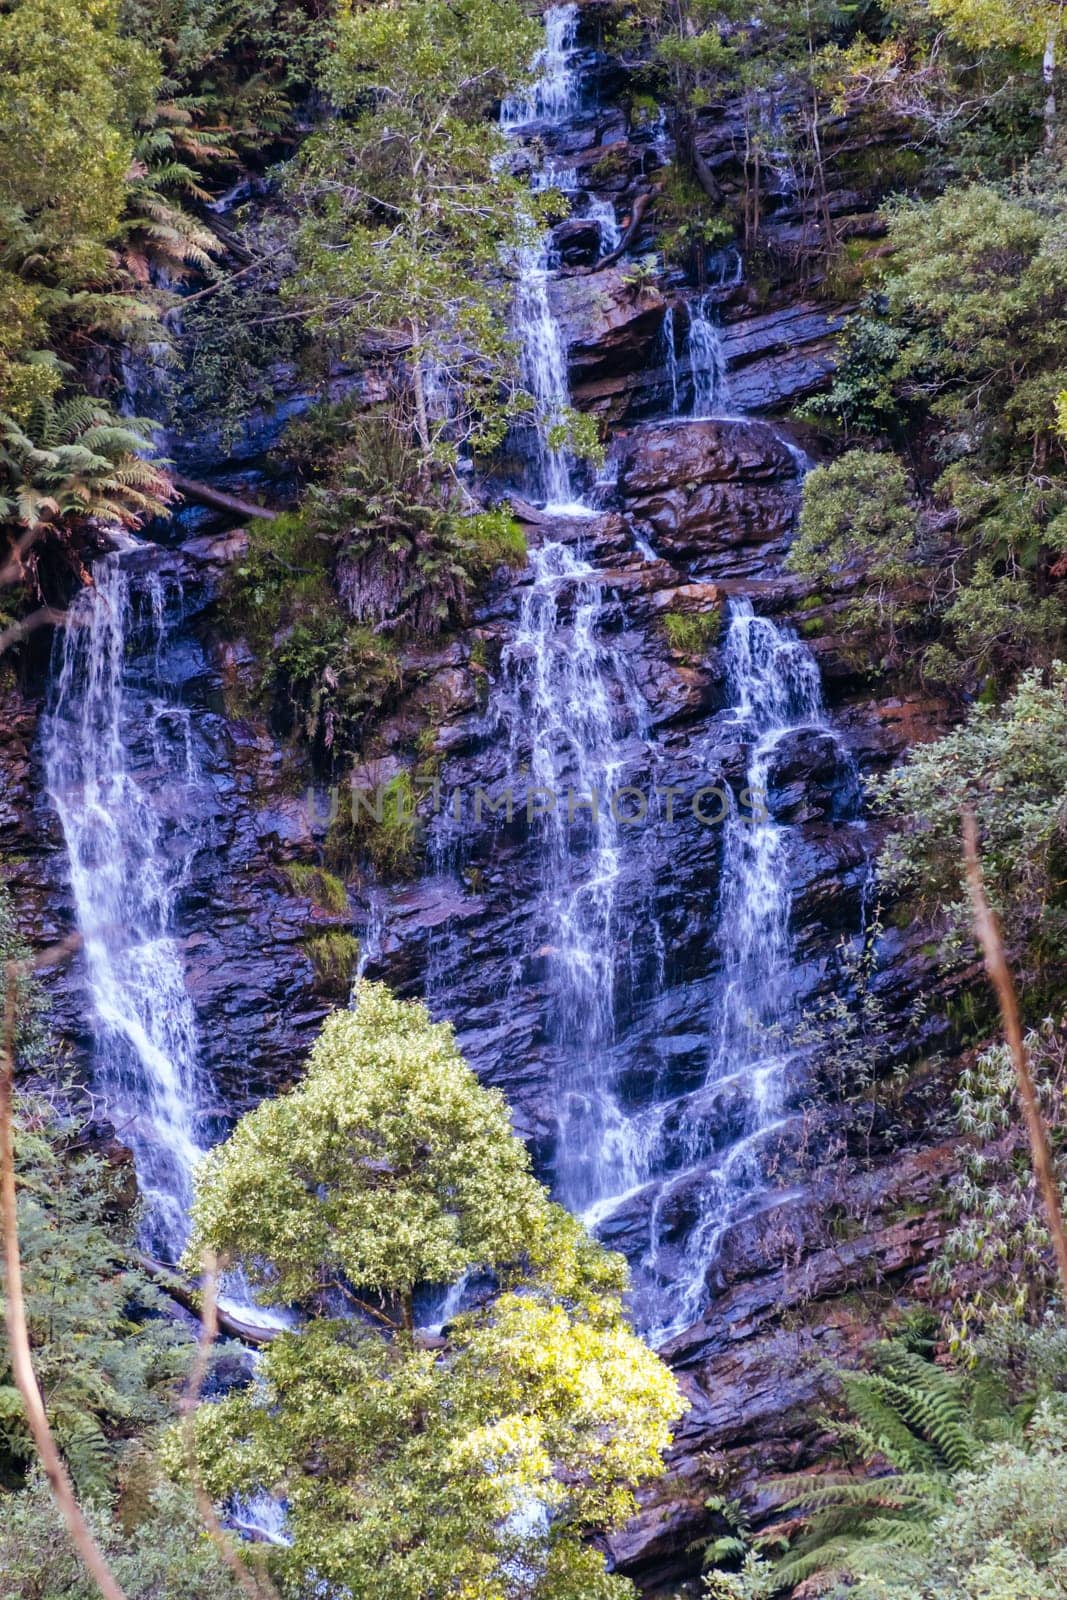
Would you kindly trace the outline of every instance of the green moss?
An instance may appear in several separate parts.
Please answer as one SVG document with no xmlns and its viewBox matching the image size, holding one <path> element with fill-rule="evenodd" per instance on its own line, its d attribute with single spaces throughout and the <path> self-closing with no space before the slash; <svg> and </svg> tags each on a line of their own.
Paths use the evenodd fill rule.
<svg viewBox="0 0 1067 1600">
<path fill-rule="evenodd" d="M 291 887 L 295 893 L 305 897 L 320 909 L 338 915 L 344 915 L 349 908 L 348 897 L 345 886 L 339 877 L 321 867 L 302 863 L 290 863 L 283 869 Z"/>
<path fill-rule="evenodd" d="M 257 694 L 286 732 L 296 735 L 321 757 L 334 760 L 358 746 L 366 726 L 403 686 L 397 647 L 382 634 L 349 620 L 333 590 L 321 543 L 302 514 L 293 514 L 251 526 L 246 559 L 230 571 L 222 599 L 223 617 L 231 629 L 245 637 L 259 661 Z"/>
<path fill-rule="evenodd" d="M 526 535 L 507 506 L 457 520 L 456 525 L 461 541 L 463 563 L 472 579 L 477 579 L 503 566 L 519 569 L 526 563 L 528 553 Z"/>
<path fill-rule="evenodd" d="M 368 859 L 382 878 L 395 878 L 408 875 L 414 867 L 422 834 L 422 823 L 416 812 L 417 795 L 411 773 L 404 770 L 372 795 L 354 791 L 351 806 L 342 808 L 327 834 L 326 845 L 327 858 L 335 866 L 345 868 Z"/>
<path fill-rule="evenodd" d="M 342 997 L 348 993 L 360 952 L 359 939 L 345 930 L 333 929 L 310 937 L 303 944 L 314 969 L 318 987 L 331 996 Z"/>
<path fill-rule="evenodd" d="M 706 251 L 731 243 L 736 235 L 736 222 L 730 215 L 713 207 L 706 194 L 694 177 L 685 170 L 672 166 L 668 171 L 663 183 L 663 190 L 657 201 L 656 214 L 661 226 L 656 242 L 666 259 L 684 265 L 690 261 L 695 251 Z"/>
<path fill-rule="evenodd" d="M 717 608 L 709 612 L 689 613 L 668 612 L 663 619 L 664 629 L 670 649 L 676 654 L 689 657 L 703 657 L 718 639 L 721 625 L 721 610 Z"/>
</svg>

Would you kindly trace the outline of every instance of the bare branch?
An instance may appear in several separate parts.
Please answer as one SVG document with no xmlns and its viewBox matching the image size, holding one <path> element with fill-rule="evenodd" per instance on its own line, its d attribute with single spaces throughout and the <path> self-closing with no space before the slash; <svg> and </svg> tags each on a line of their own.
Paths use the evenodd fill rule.
<svg viewBox="0 0 1067 1600">
<path fill-rule="evenodd" d="M 30 1430 L 54 1497 L 75 1548 L 105 1600 L 127 1600 L 124 1593 L 97 1544 L 80 1509 L 68 1472 L 54 1440 L 34 1369 L 25 1309 L 18 1235 L 13 1120 L 14 1057 L 17 995 L 20 980 L 31 972 L 68 958 L 81 944 L 80 936 L 74 936 L 26 961 L 10 961 L 5 964 L 4 1038 L 0 1061 L 0 1202 L 6 1275 L 5 1310 L 14 1379 L 22 1398 Z"/>
<path fill-rule="evenodd" d="M 37 523 L 25 531 L 13 544 L 4 563 L 0 568 L 0 587 L 6 587 L 19 582 L 25 577 L 24 559 L 45 530 L 45 524 Z"/>
<path fill-rule="evenodd" d="M 67 612 L 45 605 L 0 631 L 0 656 L 12 646 L 20 642 L 39 627 L 50 625 L 58 626 L 66 622 Z"/>
<path fill-rule="evenodd" d="M 1055 1253 L 1065 1306 L 1067 1302 L 1067 1237 L 1047 1129 L 1041 1110 L 1024 1040 L 1017 998 L 998 922 L 985 895 L 978 849 L 977 823 L 973 809 L 966 807 L 963 812 L 964 851 L 976 933 L 983 950 L 987 971 L 998 998 L 1005 1037 L 1014 1065 L 1031 1151 L 1031 1159 Z"/>
</svg>

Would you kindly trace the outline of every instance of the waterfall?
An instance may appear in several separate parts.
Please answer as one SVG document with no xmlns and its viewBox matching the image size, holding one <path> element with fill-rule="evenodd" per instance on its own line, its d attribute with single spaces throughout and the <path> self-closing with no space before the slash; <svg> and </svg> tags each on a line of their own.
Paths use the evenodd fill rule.
<svg viewBox="0 0 1067 1600">
<path fill-rule="evenodd" d="M 623 780 L 628 748 L 644 750 L 648 714 L 622 650 L 602 639 L 603 584 L 595 568 L 565 545 L 553 541 L 531 553 L 531 583 L 524 594 L 518 626 L 503 656 L 510 771 L 528 768 L 530 790 L 544 795 L 544 812 L 537 824 L 540 845 L 539 896 L 533 919 L 532 947 L 547 954 L 553 998 L 551 1033 L 563 1052 L 562 1077 L 558 1087 L 557 1193 L 575 1211 L 632 1184 L 637 1156 L 632 1127 L 620 1108 L 608 1057 L 614 1034 L 616 971 L 616 902 L 625 840 L 610 797 Z"/>
<path fill-rule="evenodd" d="M 600 238 L 600 253 L 604 255 L 609 254 L 619 246 L 621 235 L 613 202 L 607 197 L 590 196 L 588 202 L 588 215 L 597 225 Z"/>
<path fill-rule="evenodd" d="M 528 97 L 507 97 L 501 106 L 501 125 L 506 130 L 520 128 L 534 121 L 559 125 L 579 107 L 579 85 L 571 64 L 578 28 L 578 5 L 572 4 L 550 6 L 544 13 L 545 42 L 531 63 L 535 78 Z"/>
<path fill-rule="evenodd" d="M 719 326 L 714 319 L 713 308 L 706 298 L 691 304 L 686 342 L 686 357 L 693 382 L 692 419 L 709 419 L 719 414 L 728 398 L 725 361 Z"/>
<path fill-rule="evenodd" d="M 725 655 L 735 721 L 753 736 L 745 780 L 756 821 L 741 822 L 736 809 L 726 823 L 723 859 L 724 892 L 719 915 L 725 982 L 712 1064 L 719 1069 L 765 1048 L 768 1033 L 781 1019 L 783 981 L 788 975 L 789 874 L 787 829 L 766 815 L 767 777 L 775 750 L 783 736 L 801 728 L 825 725 L 818 667 L 810 651 L 799 641 L 782 634 L 769 619 L 756 617 L 749 601 L 736 600 L 732 603 Z"/>
<path fill-rule="evenodd" d="M 674 417 L 678 415 L 679 407 L 679 367 L 675 340 L 674 307 L 669 305 L 664 316 L 662 327 L 662 339 L 664 346 L 666 366 L 671 396 L 670 416 Z"/>
<path fill-rule="evenodd" d="M 525 247 L 519 254 L 519 275 L 514 314 L 520 342 L 522 384 L 533 398 L 535 406 L 535 465 L 540 497 L 547 510 L 563 513 L 584 511 L 572 485 L 570 463 L 565 449 L 552 441 L 552 431 L 564 419 L 569 403 L 566 357 L 560 330 L 551 310 L 548 297 L 549 272 L 544 244 Z"/>
<path fill-rule="evenodd" d="M 655 1231 L 665 1203 L 679 1183 L 690 1183 L 697 1168 L 698 1217 L 669 1273 L 675 1285 L 668 1316 L 656 1331 L 661 1338 L 684 1327 L 699 1315 L 704 1299 L 706 1275 L 727 1224 L 766 1187 L 760 1154 L 783 1121 L 782 1077 L 790 1055 L 784 1032 L 789 1019 L 790 939 L 790 829 L 771 818 L 766 806 L 768 776 L 776 748 L 784 737 L 801 729 L 826 727 L 817 664 L 806 646 L 755 614 L 748 600 L 732 600 L 724 654 L 732 703 L 729 719 L 750 743 L 743 791 L 725 817 L 716 941 L 721 951 L 722 973 L 711 1022 L 705 1102 L 714 1103 L 713 1091 L 728 1084 L 742 1091 L 743 1109 L 741 1134 L 706 1165 L 707 1143 L 698 1119 L 686 1134 L 689 1170 L 666 1184 L 654 1211 L 649 1265 L 655 1265 L 659 1247 Z"/>
<path fill-rule="evenodd" d="M 534 401 L 534 465 L 540 497 L 547 510 L 574 515 L 588 512 L 575 494 L 567 452 L 551 437 L 565 417 L 570 403 L 566 355 L 561 332 L 550 306 L 548 292 L 550 273 L 545 239 L 520 248 L 517 258 L 518 278 L 514 315 L 520 350 L 520 372 L 523 385 Z M 578 7 L 571 4 L 549 8 L 544 15 L 546 43 L 533 62 L 537 75 L 528 101 L 506 100 L 501 109 L 501 128 L 508 133 L 535 119 L 557 126 L 578 106 L 579 88 L 571 63 L 578 22 Z M 572 183 L 574 173 L 550 163 L 532 179 L 535 190 Z"/>
<path fill-rule="evenodd" d="M 197 1030 L 175 934 L 175 908 L 196 843 L 183 829 L 187 793 L 198 775 L 188 712 L 157 688 L 161 655 L 166 642 L 166 594 L 159 574 L 148 574 L 136 602 L 119 555 L 97 562 L 93 583 L 71 605 L 68 626 L 56 635 L 52 701 L 44 723 L 43 746 L 47 790 L 62 825 L 92 1007 L 94 1032 L 94 1078 L 122 1139 L 132 1148 L 145 1208 L 143 1243 L 151 1253 L 175 1261 L 185 1242 L 194 1164 L 200 1155 Z M 135 775 L 130 742 L 139 735 L 151 745 L 145 778 Z M 142 681 L 128 655 L 150 653 L 157 681 Z"/>
</svg>

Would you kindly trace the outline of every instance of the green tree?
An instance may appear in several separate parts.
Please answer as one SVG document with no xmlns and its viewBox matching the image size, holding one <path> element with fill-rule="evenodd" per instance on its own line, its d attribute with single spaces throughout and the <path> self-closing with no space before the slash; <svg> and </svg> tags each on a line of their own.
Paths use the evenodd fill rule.
<svg viewBox="0 0 1067 1600">
<path fill-rule="evenodd" d="M 893 455 L 854 449 L 828 465 L 814 469 L 807 477 L 797 535 L 787 559 L 790 569 L 819 586 L 849 586 L 854 592 L 843 618 L 845 627 L 856 635 L 861 652 L 876 648 L 882 653 L 881 665 L 900 656 L 901 631 L 918 619 L 930 594 L 917 579 L 918 515 L 903 468 Z"/>
<path fill-rule="evenodd" d="M 1044 109 L 1046 143 L 1051 145 L 1055 138 L 1057 121 L 1056 72 L 1067 20 L 1063 0 L 1024 0 L 1020 3 L 1011 3 L 1007 0 L 930 0 L 930 9 L 952 36 L 968 48 L 980 50 L 996 47 L 1020 51 L 1029 58 L 1040 58 L 1046 98 Z"/>
<path fill-rule="evenodd" d="M 501 254 L 513 253 L 532 237 L 531 202 L 526 182 L 508 169 L 504 139 L 491 115 L 497 99 L 524 81 L 537 43 L 536 29 L 515 0 L 389 0 L 389 4 L 344 7 L 337 21 L 336 49 L 324 69 L 323 84 L 337 112 L 307 142 L 295 178 L 295 194 L 303 215 L 298 242 L 299 272 L 289 287 L 306 307 L 313 326 L 326 331 L 350 358 L 372 347 L 404 354 L 413 400 L 414 427 L 424 462 L 450 458 L 464 439 L 486 447 L 501 438 L 513 389 L 514 350 L 508 335 L 508 287 L 501 274 Z"/>
<path fill-rule="evenodd" d="M 0 408 L 23 416 L 34 398 L 55 392 L 61 378 L 58 366 L 45 355 L 51 324 L 59 318 L 69 325 L 89 324 L 115 269 L 107 244 L 119 228 L 133 148 L 133 125 L 150 107 L 158 69 L 150 53 L 136 42 L 119 35 L 118 0 L 93 0 L 82 6 L 67 0 L 17 0 L 0 11 L 0 323 Z"/>
<path fill-rule="evenodd" d="M 636 1483 L 657 1473 L 681 1402 L 672 1376 L 625 1324 L 621 1298 L 626 1280 L 621 1260 L 604 1252 L 535 1182 L 500 1095 L 482 1088 L 460 1056 L 450 1026 L 432 1023 L 422 1006 L 397 1002 L 383 986 L 362 984 L 356 1009 L 328 1019 L 299 1089 L 246 1115 L 225 1145 L 209 1154 L 199 1179 L 189 1263 L 205 1245 L 240 1263 L 259 1289 L 317 1312 L 302 1331 L 282 1334 L 264 1352 L 255 1388 L 200 1409 L 195 1424 L 204 1479 L 217 1497 L 264 1488 L 286 1499 L 294 1544 L 276 1557 L 281 1579 L 294 1594 L 323 1583 L 373 1600 L 424 1600 L 427 1595 L 489 1600 L 526 1596 L 593 1597 L 629 1594 L 583 1537 L 628 1516 Z M 419 1285 L 453 1283 L 464 1273 L 481 1274 L 476 1308 L 459 1314 L 440 1338 L 428 1338 L 415 1327 Z"/>
<path fill-rule="evenodd" d="M 878 865 L 882 880 L 905 896 L 920 915 L 935 920 L 946 934 L 946 954 L 956 956 L 970 924 L 960 847 L 960 814 L 964 803 L 975 807 L 981 829 L 983 869 L 990 900 L 1002 918 L 1011 952 L 1034 970 L 1061 957 L 1067 932 L 1067 908 L 1063 894 L 1067 815 L 1067 666 L 1055 662 L 1047 678 L 1039 671 L 1027 672 L 1003 706 L 975 705 L 964 724 L 940 740 L 915 747 L 901 765 L 871 785 L 872 802 L 893 824 Z"/>
</svg>

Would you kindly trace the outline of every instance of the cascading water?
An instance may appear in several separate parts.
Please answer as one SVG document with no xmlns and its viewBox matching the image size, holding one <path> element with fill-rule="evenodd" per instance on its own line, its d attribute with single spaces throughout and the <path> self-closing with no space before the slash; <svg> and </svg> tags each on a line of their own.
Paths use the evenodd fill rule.
<svg viewBox="0 0 1067 1600">
<path fill-rule="evenodd" d="M 577 499 L 572 482 L 570 463 L 564 447 L 552 442 L 552 430 L 563 420 L 569 403 L 566 360 L 559 328 L 548 301 L 549 273 L 544 245 L 527 246 L 520 254 L 515 316 L 520 338 L 522 383 L 535 403 L 535 466 L 540 498 L 549 512 L 580 512 L 584 509 Z"/>
<path fill-rule="evenodd" d="M 704 299 L 691 305 L 686 340 L 686 359 L 694 389 L 690 416 L 695 419 L 708 419 L 720 414 L 728 398 L 725 357 L 722 349 L 721 332 L 708 301 Z"/>
<path fill-rule="evenodd" d="M 613 201 L 606 197 L 590 196 L 587 208 L 587 215 L 596 223 L 599 233 L 601 254 L 608 254 L 618 247 L 621 236 Z"/>
<path fill-rule="evenodd" d="M 553 440 L 553 432 L 564 419 L 570 403 L 566 357 L 562 336 L 549 302 L 548 287 L 550 276 L 547 242 L 543 239 L 522 248 L 517 259 L 518 277 L 515 306 L 522 384 L 534 401 L 534 469 L 540 497 L 547 510 L 580 515 L 587 511 L 575 494 L 567 452 Z M 549 8 L 544 15 L 546 43 L 533 64 L 537 75 L 529 100 L 506 100 L 501 109 L 501 129 L 512 133 L 534 120 L 558 126 L 577 106 L 580 90 L 571 63 L 578 23 L 578 7 L 571 4 Z M 571 179 L 570 171 L 551 166 L 534 177 L 534 189 L 556 186 L 561 178 Z"/>
<path fill-rule="evenodd" d="M 733 802 L 725 819 L 717 931 L 723 969 L 712 1018 L 710 1057 L 705 1093 L 729 1083 L 740 1090 L 743 1102 L 740 1134 L 699 1173 L 697 1218 L 669 1272 L 675 1286 L 669 1315 L 656 1330 L 661 1338 L 684 1327 L 698 1315 L 705 1295 L 705 1279 L 726 1224 L 765 1187 L 760 1154 L 782 1121 L 782 1076 L 790 1055 L 785 1035 L 790 1010 L 790 831 L 767 810 L 768 775 L 780 741 L 801 729 L 826 727 L 818 668 L 807 646 L 783 633 L 768 619 L 755 616 L 750 601 L 732 601 L 724 654 L 732 702 L 730 720 L 751 742 L 740 804 Z M 666 1185 L 653 1212 L 653 1236 L 647 1266 L 656 1267 L 658 1220 L 678 1183 L 690 1184 L 692 1168 Z M 687 1134 L 687 1155 L 695 1165 L 706 1155 L 704 1133 L 697 1119 Z"/>
<path fill-rule="evenodd" d="M 528 97 L 507 97 L 501 107 L 501 125 L 506 131 L 521 128 L 535 121 L 559 125 L 578 108 L 579 86 L 572 67 L 572 59 L 575 49 L 579 18 L 578 5 L 572 3 L 548 7 L 543 15 L 545 42 L 531 63 L 535 79 Z"/>
<path fill-rule="evenodd" d="M 675 323 L 673 306 L 668 306 L 664 316 L 662 327 L 662 337 L 667 375 L 670 388 L 670 414 L 673 418 L 679 414 L 679 366 L 675 340 Z"/>
<path fill-rule="evenodd" d="M 630 1123 L 621 1110 L 607 1056 L 614 1034 L 616 901 L 624 847 L 613 797 L 629 759 L 645 749 L 647 711 L 622 652 L 602 639 L 603 586 L 594 567 L 562 543 L 552 542 L 531 553 L 532 581 L 523 598 L 518 627 L 503 656 L 511 771 L 525 766 L 546 810 L 540 821 L 540 892 L 533 924 L 533 945 L 549 952 L 553 989 L 551 1033 L 563 1050 L 563 1078 L 558 1091 L 557 1192 L 572 1209 L 582 1210 L 604 1194 L 630 1186 L 636 1157 Z"/>
<path fill-rule="evenodd" d="M 195 842 L 183 830 L 183 792 L 196 778 L 196 758 L 187 711 L 167 698 L 153 682 L 140 682 L 126 660 L 133 643 L 158 666 L 165 641 L 167 598 L 159 575 L 147 574 L 136 597 L 119 555 L 97 563 L 93 584 L 73 601 L 67 626 L 57 635 L 52 702 L 44 725 L 43 747 L 47 786 L 64 834 L 94 1018 L 94 1076 L 122 1138 L 132 1147 L 145 1208 L 143 1243 L 153 1254 L 175 1261 L 185 1241 L 194 1165 L 200 1153 L 197 1029 L 175 937 L 175 908 Z M 153 794 L 132 768 L 131 741 L 147 733 L 152 767 L 168 776 L 163 789 Z"/>
</svg>

